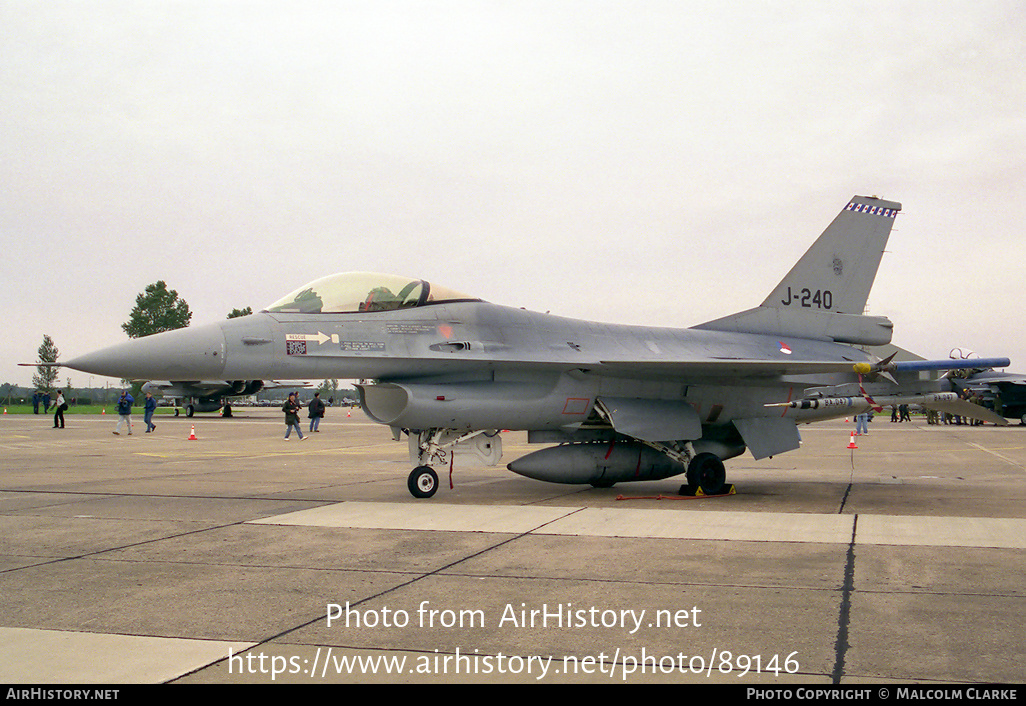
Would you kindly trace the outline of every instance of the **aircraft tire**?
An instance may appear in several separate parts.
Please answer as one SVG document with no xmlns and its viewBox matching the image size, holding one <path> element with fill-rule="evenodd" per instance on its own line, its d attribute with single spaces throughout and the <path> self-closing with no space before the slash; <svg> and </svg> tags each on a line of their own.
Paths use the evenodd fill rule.
<svg viewBox="0 0 1026 706">
<path fill-rule="evenodd" d="M 194 406 L 190 404 L 186 408 L 186 416 L 189 418 L 193 417 L 195 410 Z"/>
<path fill-rule="evenodd" d="M 1020 420 L 1022 425 L 1026 425 L 1026 413 L 1025 413 L 1021 416 Z"/>
<path fill-rule="evenodd" d="M 686 475 L 688 486 L 694 489 L 701 488 L 705 494 L 714 495 L 721 493 L 726 483 L 725 467 L 721 459 L 713 453 L 704 452 L 697 455 L 689 464 Z"/>
<path fill-rule="evenodd" d="M 417 498 L 429 498 L 433 496 L 437 490 L 438 486 L 438 478 L 433 469 L 428 466 L 419 466 L 412 471 L 408 478 L 408 488 L 411 494 Z"/>
</svg>

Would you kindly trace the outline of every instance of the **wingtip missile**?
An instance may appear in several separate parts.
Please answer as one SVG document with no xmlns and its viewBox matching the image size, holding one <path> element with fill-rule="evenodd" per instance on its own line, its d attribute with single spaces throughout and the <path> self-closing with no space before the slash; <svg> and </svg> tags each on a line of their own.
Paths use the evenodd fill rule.
<svg viewBox="0 0 1026 706">
<path fill-rule="evenodd" d="M 852 367 L 854 373 L 861 375 L 894 373 L 899 372 L 938 371 L 1002 368 L 1010 366 L 1010 359 L 1003 357 L 954 360 L 956 359 L 926 360 L 891 362 L 895 354 L 874 364 L 865 362 L 854 363 Z"/>
</svg>

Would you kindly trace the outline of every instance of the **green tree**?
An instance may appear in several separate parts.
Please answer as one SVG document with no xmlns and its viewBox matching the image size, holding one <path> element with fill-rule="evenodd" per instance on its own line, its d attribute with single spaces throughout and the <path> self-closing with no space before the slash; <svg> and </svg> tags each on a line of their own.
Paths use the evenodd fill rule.
<svg viewBox="0 0 1026 706">
<path fill-rule="evenodd" d="M 37 374 L 33 375 L 32 384 L 37 389 L 49 392 L 54 390 L 58 375 L 57 367 L 50 365 L 39 365 L 37 369 Z M 38 349 L 39 363 L 55 363 L 59 355 L 59 350 L 49 335 L 44 335 L 42 343 Z"/>
<path fill-rule="evenodd" d="M 179 297 L 175 290 L 168 290 L 165 281 L 159 281 L 146 287 L 144 292 L 137 296 L 135 308 L 131 312 L 129 320 L 121 326 L 130 338 L 138 338 L 166 331 L 188 327 L 192 314 L 187 303 Z"/>
<path fill-rule="evenodd" d="M 250 315 L 253 313 L 252 307 L 246 307 L 245 309 L 241 309 L 235 308 L 227 315 L 227 319 L 237 318 Z"/>
<path fill-rule="evenodd" d="M 336 396 L 339 388 L 338 379 L 326 379 L 318 386 L 317 390 L 326 398 L 332 398 Z"/>
</svg>

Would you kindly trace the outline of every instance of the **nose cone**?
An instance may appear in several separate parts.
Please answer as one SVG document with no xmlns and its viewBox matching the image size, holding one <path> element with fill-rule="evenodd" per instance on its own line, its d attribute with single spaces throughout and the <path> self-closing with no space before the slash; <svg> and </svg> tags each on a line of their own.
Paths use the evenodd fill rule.
<svg viewBox="0 0 1026 706">
<path fill-rule="evenodd" d="M 64 363 L 65 367 L 99 375 L 129 379 L 194 380 L 222 378 L 225 363 L 226 349 L 225 337 L 218 323 L 203 326 L 180 329 L 131 340 L 75 358 Z"/>
</svg>

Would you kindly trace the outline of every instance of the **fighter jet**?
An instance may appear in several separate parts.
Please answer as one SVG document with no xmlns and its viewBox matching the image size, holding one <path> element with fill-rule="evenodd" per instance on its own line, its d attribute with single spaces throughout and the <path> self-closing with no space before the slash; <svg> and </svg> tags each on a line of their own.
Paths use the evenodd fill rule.
<svg viewBox="0 0 1026 706">
<path fill-rule="evenodd" d="M 1026 425 L 1026 375 L 1019 373 L 997 372 L 989 362 L 983 360 L 973 351 L 967 348 L 955 347 L 949 353 L 950 358 L 971 363 L 962 369 L 949 371 L 943 376 L 950 379 L 954 387 L 966 397 L 975 397 L 985 406 L 1004 417 L 1019 420 L 1021 425 Z"/>
<path fill-rule="evenodd" d="M 286 388 L 293 389 L 308 387 L 309 383 L 302 381 L 269 381 L 255 380 L 237 381 L 215 380 L 178 381 L 164 380 L 151 380 L 142 386 L 141 391 L 174 400 L 176 417 L 178 403 L 181 399 L 187 417 L 191 417 L 197 412 L 211 412 L 219 410 L 224 407 L 226 398 L 252 395 L 262 390 Z"/>
<path fill-rule="evenodd" d="M 880 346 L 891 341 L 893 324 L 885 317 L 862 314 L 900 204 L 873 197 L 854 197 L 760 306 L 687 329 L 594 323 L 502 306 L 419 279 L 369 273 L 334 274 L 304 285 L 254 315 L 138 338 L 66 362 L 68 368 L 129 379 L 235 380 L 241 387 L 267 378 L 345 378 L 371 380 L 357 385 L 362 408 L 371 419 L 391 428 L 396 441 L 407 435 L 415 468 L 408 477 L 408 488 L 415 497 L 432 497 L 439 484 L 432 466 L 448 462 L 453 449 L 470 447 L 480 458 L 495 462 L 501 455 L 501 430 L 527 430 L 529 443 L 555 444 L 509 463 L 509 470 L 540 480 L 607 487 L 620 482 L 661 479 L 685 473 L 689 490 L 717 495 L 726 487 L 725 461 L 749 450 L 757 460 L 800 448 L 799 424 L 846 416 L 897 401 L 958 408 L 963 416 L 985 415 L 988 411 L 958 399 L 948 380 L 921 379 L 922 363 L 898 363 L 880 359 L 854 346 Z M 959 368 L 959 361 L 942 361 L 945 370 Z"/>
<path fill-rule="evenodd" d="M 1021 425 L 1026 425 L 1026 374 L 999 372 L 989 368 L 979 369 L 979 359 L 976 359 L 977 364 L 973 369 L 967 370 L 968 376 L 949 376 L 953 385 L 961 390 L 966 394 L 978 396 L 985 405 L 1004 417 L 1019 420 Z"/>
<path fill-rule="evenodd" d="M 953 383 L 964 390 L 981 395 L 984 403 L 992 406 L 996 412 L 1007 418 L 1018 419 L 1021 425 L 1026 425 L 1026 375 L 1019 373 L 1005 373 L 992 370 L 984 370 L 974 373 L 966 378 L 952 378 Z"/>
</svg>

